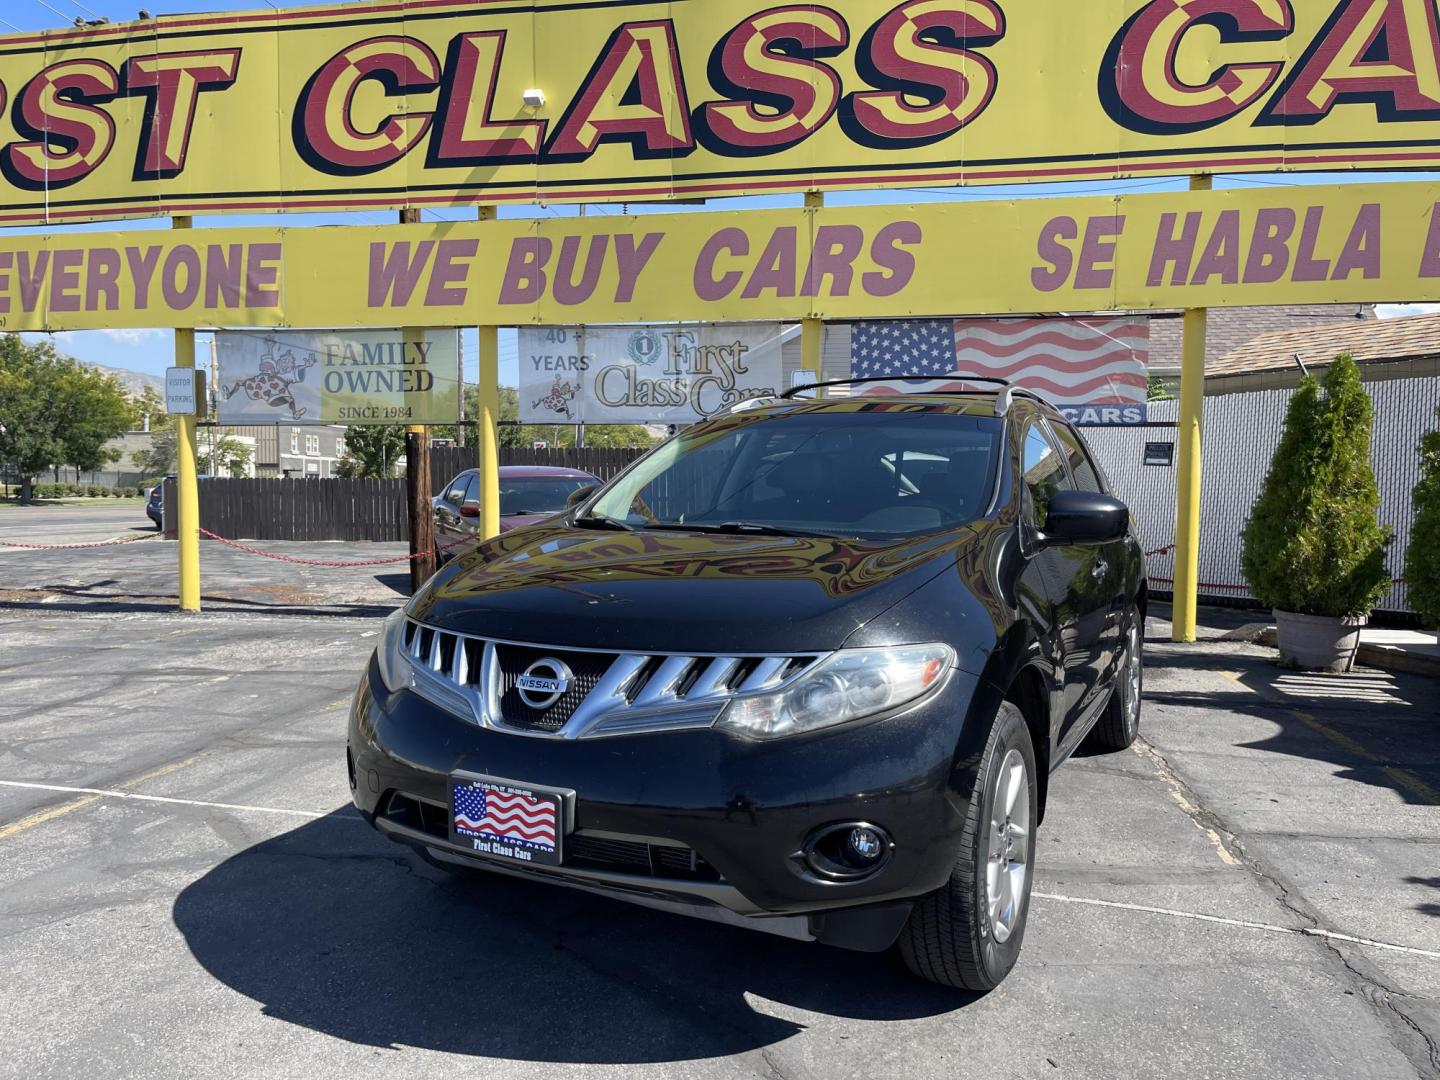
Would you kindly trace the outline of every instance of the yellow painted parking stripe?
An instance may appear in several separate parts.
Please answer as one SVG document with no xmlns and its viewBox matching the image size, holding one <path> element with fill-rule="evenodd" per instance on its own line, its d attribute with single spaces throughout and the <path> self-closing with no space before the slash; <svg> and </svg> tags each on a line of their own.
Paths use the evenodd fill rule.
<svg viewBox="0 0 1440 1080">
<path fill-rule="evenodd" d="M 4 840 L 24 832 L 34 827 L 72 812 L 97 801 L 101 796 L 97 794 L 91 794 L 74 800 L 33 813 L 0 828 L 0 840 Z"/>
<path fill-rule="evenodd" d="M 72 788 L 11 782 L 5 786 L 28 787 L 39 790 L 64 791 L 83 793 L 83 797 L 35 812 L 0 828 L 0 842 L 44 823 L 58 818 L 98 801 L 105 793 L 95 789 Z M 185 768 L 204 756 L 202 752 L 167 764 L 118 784 L 117 788 L 124 792 L 149 781 Z"/>
<path fill-rule="evenodd" d="M 1310 714 L 1300 710 L 1291 710 L 1292 715 L 1313 730 L 1354 755 L 1380 767 L 1385 774 L 1407 793 L 1419 801 L 1440 806 L 1440 795 L 1417 776 L 1406 769 L 1387 764 L 1385 759 L 1373 753 L 1356 740 L 1345 734 L 1332 728 Z"/>
</svg>

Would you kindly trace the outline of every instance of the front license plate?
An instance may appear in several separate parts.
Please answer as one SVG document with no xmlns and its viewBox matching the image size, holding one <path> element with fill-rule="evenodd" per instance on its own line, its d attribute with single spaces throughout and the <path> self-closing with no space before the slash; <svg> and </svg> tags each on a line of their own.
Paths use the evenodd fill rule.
<svg viewBox="0 0 1440 1080">
<path fill-rule="evenodd" d="M 555 866 L 561 863 L 563 838 L 566 822 L 566 793 L 487 778 L 458 774 L 451 777 L 450 837 L 452 842 L 477 854 L 522 863 Z"/>
</svg>

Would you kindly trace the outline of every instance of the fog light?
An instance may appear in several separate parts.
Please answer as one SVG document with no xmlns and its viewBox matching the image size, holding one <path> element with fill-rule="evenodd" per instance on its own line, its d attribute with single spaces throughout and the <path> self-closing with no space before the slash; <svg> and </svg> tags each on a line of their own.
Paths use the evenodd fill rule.
<svg viewBox="0 0 1440 1080">
<path fill-rule="evenodd" d="M 812 873 L 833 881 L 854 881 L 874 875 L 887 863 L 895 848 L 894 841 L 882 827 L 864 821 L 852 821 L 823 826 L 810 835 L 803 849 L 804 861 Z"/>
<path fill-rule="evenodd" d="M 884 851 L 884 842 L 879 834 L 872 828 L 862 826 L 851 829 L 847 842 L 850 852 L 859 863 L 872 863 L 880 858 Z"/>
</svg>

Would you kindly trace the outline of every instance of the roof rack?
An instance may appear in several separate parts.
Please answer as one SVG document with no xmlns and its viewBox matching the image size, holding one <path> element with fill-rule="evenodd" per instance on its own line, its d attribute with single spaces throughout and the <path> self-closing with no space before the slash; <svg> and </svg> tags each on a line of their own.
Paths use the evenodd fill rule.
<svg viewBox="0 0 1440 1080">
<path fill-rule="evenodd" d="M 1049 403 L 1038 394 L 1002 379 L 954 374 L 944 375 L 911 375 L 877 376 L 832 380 L 793 387 L 781 393 L 777 399 L 784 400 L 793 399 L 803 392 L 832 386 L 847 386 L 904 381 L 935 381 L 945 379 L 969 383 L 984 383 L 998 387 L 996 391 L 982 390 L 977 392 L 983 394 L 995 393 L 996 397 L 994 411 L 997 416 L 1006 416 L 1015 398 L 1024 398 L 1044 405 Z M 945 390 L 925 391 L 936 394 L 970 395 L 978 391 Z"/>
</svg>

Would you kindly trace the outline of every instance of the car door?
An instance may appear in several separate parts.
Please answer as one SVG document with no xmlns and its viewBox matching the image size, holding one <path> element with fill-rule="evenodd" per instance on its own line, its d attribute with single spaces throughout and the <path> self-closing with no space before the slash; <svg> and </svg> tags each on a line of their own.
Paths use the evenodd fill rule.
<svg viewBox="0 0 1440 1080">
<path fill-rule="evenodd" d="M 1102 627 L 1091 618 L 1094 588 L 1089 549 L 1080 546 L 1051 544 L 1031 553 L 1049 604 L 1049 619 L 1055 640 L 1056 663 L 1062 703 L 1058 736 L 1060 748 L 1083 719 L 1096 691 L 1099 664 L 1104 660 L 1101 645 Z M 1049 498 L 1060 491 L 1073 490 L 1075 486 L 1063 452 L 1043 418 L 1036 416 L 1029 421 L 1022 442 L 1027 501 L 1027 520 L 1033 528 L 1043 534 Z"/>
<path fill-rule="evenodd" d="M 1097 665 L 1091 697 L 1082 704 L 1096 707 L 1105 697 L 1111 682 L 1121 643 L 1121 622 L 1125 609 L 1125 542 L 1121 540 L 1109 544 L 1084 549 L 1087 563 L 1089 593 L 1079 618 L 1087 626 L 1083 636 L 1094 639 L 1097 647 L 1094 661 Z M 1091 458 L 1078 431 L 1067 423 L 1051 420 L 1051 429 L 1062 449 L 1075 487 L 1082 491 L 1108 494 L 1102 475 Z"/>
<path fill-rule="evenodd" d="M 464 503 L 470 486 L 475 477 L 473 472 L 467 470 L 454 478 L 440 498 L 436 500 L 434 517 L 436 545 L 442 549 L 460 539 L 465 533 L 463 520 L 460 514 L 460 508 Z"/>
</svg>

